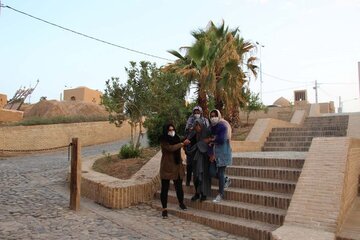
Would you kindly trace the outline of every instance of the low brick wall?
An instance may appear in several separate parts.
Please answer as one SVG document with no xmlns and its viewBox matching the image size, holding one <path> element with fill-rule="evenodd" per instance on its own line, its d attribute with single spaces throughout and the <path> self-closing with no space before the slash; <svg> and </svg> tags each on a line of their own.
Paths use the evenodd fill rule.
<svg viewBox="0 0 360 240">
<path fill-rule="evenodd" d="M 109 142 L 117 140 L 130 138 L 130 125 L 126 122 L 119 128 L 108 122 L 87 122 L 85 123 L 57 124 L 47 125 L 23 126 L 16 126 L 0 127 L 0 153 L 5 150 L 12 150 L 16 151 L 23 150 L 29 150 L 27 151 L 54 148 L 68 145 L 73 137 L 77 137 L 81 140 L 81 145 L 85 146 Z"/>
<path fill-rule="evenodd" d="M 112 177 L 92 170 L 93 164 L 97 158 L 87 159 L 82 162 L 82 170 L 81 195 L 93 200 L 98 203 L 109 208 L 123 208 L 153 199 L 154 194 L 160 187 L 160 180 L 159 171 L 161 156 L 161 152 L 159 152 L 150 160 L 135 174 L 129 179 L 124 180 Z"/>
<path fill-rule="evenodd" d="M 349 115 L 349 119 L 347 132 L 347 136 L 349 137 L 358 138 L 360 139 L 360 129 L 359 125 L 360 121 L 360 113 L 350 113 Z"/>
<path fill-rule="evenodd" d="M 292 240 L 297 239 L 334 239 L 339 232 L 343 223 L 357 196 L 358 186 L 358 182 L 360 171 L 360 140 L 346 137 L 340 137 L 336 138 L 314 138 L 311 146 L 306 158 L 305 163 L 289 207 L 283 226 L 273 232 L 273 239 Z M 318 235 L 318 238 L 313 237 Z"/>
<path fill-rule="evenodd" d="M 4 109 L 0 109 L 0 122 L 15 122 L 19 121 L 23 119 L 23 112 L 21 111 L 12 110 Z"/>
<path fill-rule="evenodd" d="M 276 119 L 267 118 L 265 119 L 258 119 L 253 127 L 250 132 L 245 141 L 232 141 L 231 144 L 233 153 L 234 152 L 245 152 L 260 151 L 266 140 L 266 139 L 273 128 L 280 127 L 295 127 L 299 125 L 295 124 Z"/>
</svg>

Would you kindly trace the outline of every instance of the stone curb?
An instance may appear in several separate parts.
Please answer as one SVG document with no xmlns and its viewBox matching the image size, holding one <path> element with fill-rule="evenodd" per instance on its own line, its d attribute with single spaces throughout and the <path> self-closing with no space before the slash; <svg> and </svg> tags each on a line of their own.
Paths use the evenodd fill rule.
<svg viewBox="0 0 360 240">
<path fill-rule="evenodd" d="M 90 199 L 106 207 L 116 209 L 125 208 L 140 203 L 152 200 L 154 195 L 160 188 L 160 182 L 159 169 L 161 157 L 161 151 L 160 151 L 151 159 L 136 173 L 129 179 L 123 180 L 94 171 L 92 167 L 98 157 L 94 157 L 83 159 L 82 164 L 81 195 Z"/>
</svg>

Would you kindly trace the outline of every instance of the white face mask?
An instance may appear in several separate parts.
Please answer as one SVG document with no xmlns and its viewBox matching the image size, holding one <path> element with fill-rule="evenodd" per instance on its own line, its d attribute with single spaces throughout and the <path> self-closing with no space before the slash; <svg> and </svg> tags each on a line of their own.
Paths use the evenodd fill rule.
<svg viewBox="0 0 360 240">
<path fill-rule="evenodd" d="M 197 119 L 199 119 L 201 115 L 199 114 L 194 114 L 194 117 Z"/>
<path fill-rule="evenodd" d="M 210 120 L 212 125 L 216 125 L 219 121 L 219 117 L 211 117 L 211 119 Z"/>
<path fill-rule="evenodd" d="M 168 131 L 168 135 L 172 137 L 176 136 L 175 135 L 175 131 Z"/>
</svg>

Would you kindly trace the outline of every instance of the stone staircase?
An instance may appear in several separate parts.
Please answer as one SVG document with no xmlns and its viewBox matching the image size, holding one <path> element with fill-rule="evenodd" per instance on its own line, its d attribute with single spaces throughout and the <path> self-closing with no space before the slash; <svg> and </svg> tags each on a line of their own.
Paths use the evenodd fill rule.
<svg viewBox="0 0 360 240">
<path fill-rule="evenodd" d="M 346 136 L 348 123 L 348 115 L 340 115 L 336 116 L 312 117 L 307 117 L 302 127 L 284 128 L 275 128 L 272 130 L 262 148 L 263 151 L 308 151 L 310 147 L 313 137 L 337 137 Z"/>
<path fill-rule="evenodd" d="M 182 218 L 210 226 L 210 227 L 251 239 L 258 240 L 269 240 L 272 231 L 282 225 L 293 193 L 305 159 L 305 154 L 299 153 L 269 153 L 260 152 L 256 153 L 234 153 L 233 165 L 228 167 L 226 173 L 230 177 L 232 182 L 230 187 L 225 190 L 225 200 L 219 203 L 213 203 L 211 198 L 203 202 L 198 201 L 194 202 L 190 200 L 195 191 L 193 186 L 188 187 L 184 186 L 185 198 L 185 204 L 189 207 L 188 211 L 182 211 L 178 206 L 175 192 L 173 188 L 169 191 L 168 212 Z M 161 210 L 161 204 L 159 199 L 160 191 L 156 195 L 156 199 L 151 202 L 152 206 Z M 217 192 L 217 181 L 214 180 L 212 184 L 212 196 L 216 196 Z"/>
</svg>

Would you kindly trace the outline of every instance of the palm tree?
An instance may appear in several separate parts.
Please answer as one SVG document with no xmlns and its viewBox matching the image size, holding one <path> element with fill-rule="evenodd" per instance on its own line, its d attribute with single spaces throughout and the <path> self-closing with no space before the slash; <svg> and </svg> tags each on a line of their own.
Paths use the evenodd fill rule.
<svg viewBox="0 0 360 240">
<path fill-rule="evenodd" d="M 166 66 L 164 71 L 174 71 L 188 78 L 189 82 L 197 83 L 198 103 L 203 109 L 206 115 L 208 111 L 207 100 L 209 96 L 215 98 L 215 107 L 228 115 L 236 109 L 244 100 L 241 94 L 248 73 L 243 70 L 246 68 L 251 70 L 249 71 L 256 74 L 256 66 L 252 64 L 257 59 L 248 55 L 254 49 L 254 45 L 240 37 L 238 29 L 232 30 L 225 26 L 224 22 L 218 27 L 211 21 L 205 30 L 201 29 L 192 32 L 192 35 L 196 40 L 192 46 L 180 48 L 186 52 L 184 56 L 176 51 L 168 51 L 178 58 L 175 62 Z"/>
</svg>

